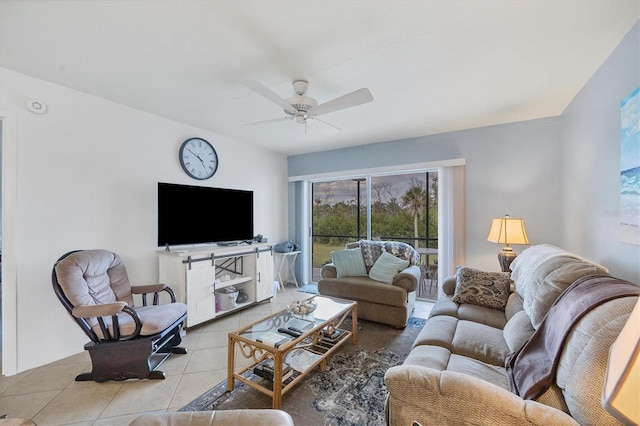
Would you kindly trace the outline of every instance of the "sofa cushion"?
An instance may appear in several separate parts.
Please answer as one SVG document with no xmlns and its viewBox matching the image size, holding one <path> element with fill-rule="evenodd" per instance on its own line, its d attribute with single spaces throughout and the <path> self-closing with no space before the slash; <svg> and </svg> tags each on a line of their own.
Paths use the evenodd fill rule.
<svg viewBox="0 0 640 426">
<path fill-rule="evenodd" d="M 325 278 L 319 281 L 318 286 L 319 293 L 325 295 L 349 300 L 364 301 L 386 305 L 403 307 L 407 304 L 408 298 L 406 290 L 400 287 L 373 280 L 368 277 L 345 277 L 341 278 Z"/>
<path fill-rule="evenodd" d="M 531 276 L 539 265 L 545 260 L 557 255 L 565 254 L 568 253 L 564 250 L 555 246 L 547 244 L 540 244 L 531 246 L 522 251 L 522 253 L 515 258 L 510 265 L 511 273 L 511 278 L 514 282 L 516 288 L 528 282 Z"/>
<path fill-rule="evenodd" d="M 526 284 L 536 269 L 545 261 L 557 256 L 568 256 L 592 265 L 605 274 L 608 274 L 608 269 L 590 260 L 564 250 L 555 246 L 547 244 L 539 244 L 527 248 L 518 256 L 514 259 L 510 266 L 512 272 L 511 277 L 516 286 Z"/>
<path fill-rule="evenodd" d="M 504 311 L 506 320 L 508 321 L 518 312 L 523 310 L 523 306 L 522 301 L 516 293 L 511 293 L 508 300 Z"/>
<path fill-rule="evenodd" d="M 490 364 L 504 366 L 506 358 L 510 350 L 504 339 L 502 329 L 492 327 L 472 321 L 460 320 L 457 327 L 453 341 L 454 353 L 458 355 L 469 357 Z"/>
<path fill-rule="evenodd" d="M 454 351 L 452 342 L 455 335 L 458 322 L 457 318 L 446 316 L 437 316 L 435 317 L 429 318 L 425 325 L 419 333 L 413 344 L 413 348 L 425 345 L 439 346 L 452 352 Z"/>
<path fill-rule="evenodd" d="M 385 251 L 381 253 L 381 254 L 369 271 L 369 277 L 374 280 L 383 282 L 388 284 L 392 284 L 395 277 L 399 272 L 409 266 L 409 261 L 395 256 Z"/>
<path fill-rule="evenodd" d="M 494 365 L 504 365 L 505 359 L 510 350 L 504 339 L 502 330 L 471 321 L 460 320 L 456 318 L 447 316 L 437 316 L 429 319 L 417 337 L 414 342 L 414 348 L 423 345 L 439 346 L 448 350 L 455 354 L 465 356 Z M 481 340 L 477 336 L 482 336 Z"/>
<path fill-rule="evenodd" d="M 464 266 L 457 267 L 456 278 L 456 286 L 453 301 L 457 303 L 466 303 L 483 306 L 495 309 L 504 309 L 506 305 L 509 295 L 510 279 L 509 273 L 501 272 L 487 272 L 477 269 Z"/>
<path fill-rule="evenodd" d="M 331 253 L 332 262 L 335 266 L 338 278 L 350 276 L 367 276 L 367 272 L 361 250 L 358 248 L 353 249 L 348 249 L 333 251 Z"/>
<path fill-rule="evenodd" d="M 452 354 L 450 360 L 447 370 L 466 374 L 496 385 L 504 389 L 508 389 L 508 384 L 504 366 L 499 365 L 492 365 L 478 360 L 455 354 Z"/>
<path fill-rule="evenodd" d="M 506 323 L 505 311 L 494 309 L 476 305 L 466 304 L 458 304 L 453 301 L 453 296 L 441 296 L 434 305 L 430 313 L 430 318 L 443 315 L 455 317 L 459 319 L 474 321 L 493 327 L 502 329 Z"/>
<path fill-rule="evenodd" d="M 530 276 L 529 280 L 525 283 L 520 280 L 516 282 L 516 291 L 523 302 L 523 308 L 530 317 L 532 325 L 537 329 L 549 310 L 560 294 L 578 279 L 589 275 L 600 274 L 606 274 L 606 270 L 598 268 L 595 264 L 575 257 L 570 254 L 559 254 L 542 261 Z"/>
<path fill-rule="evenodd" d="M 516 352 L 527 342 L 535 330 L 532 325 L 530 320 L 525 311 L 522 310 L 518 312 L 508 321 L 503 330 L 503 337 L 511 352 Z"/>
<path fill-rule="evenodd" d="M 452 352 L 445 348 L 439 346 L 421 345 L 413 348 L 403 363 L 403 365 L 413 365 L 431 368 L 441 371 L 446 370 Z"/>
<path fill-rule="evenodd" d="M 474 359 L 452 353 L 448 350 L 437 346 L 425 345 L 421 345 L 413 349 L 403 363 L 403 365 L 413 365 L 431 368 L 440 371 L 451 371 L 466 374 L 499 386 L 504 389 L 509 390 L 505 370 L 503 366 L 488 364 Z"/>
</svg>

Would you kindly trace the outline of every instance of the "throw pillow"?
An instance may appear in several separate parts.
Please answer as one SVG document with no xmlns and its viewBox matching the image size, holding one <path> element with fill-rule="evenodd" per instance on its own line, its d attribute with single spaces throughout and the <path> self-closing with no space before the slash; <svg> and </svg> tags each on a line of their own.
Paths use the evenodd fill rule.
<svg viewBox="0 0 640 426">
<path fill-rule="evenodd" d="M 420 263 L 420 254 L 410 245 L 406 243 L 394 241 L 384 241 L 360 240 L 359 243 L 366 266 L 370 267 L 374 265 L 375 262 L 383 251 L 385 251 L 397 257 L 409 260 L 411 264 L 416 265 Z"/>
<path fill-rule="evenodd" d="M 456 279 L 456 286 L 453 301 L 460 304 L 464 303 L 477 305 L 495 309 L 504 310 L 509 296 L 510 280 L 510 274 L 505 272 L 487 272 L 472 268 L 462 266 L 457 268 Z"/>
<path fill-rule="evenodd" d="M 332 262 L 336 268 L 337 278 L 352 276 L 367 276 L 365 265 L 360 248 L 355 248 L 353 249 L 347 249 L 331 252 Z"/>
<path fill-rule="evenodd" d="M 408 260 L 401 259 L 385 251 L 383 251 L 369 271 L 369 277 L 374 280 L 384 282 L 388 284 L 392 284 L 396 274 L 410 265 Z"/>
</svg>

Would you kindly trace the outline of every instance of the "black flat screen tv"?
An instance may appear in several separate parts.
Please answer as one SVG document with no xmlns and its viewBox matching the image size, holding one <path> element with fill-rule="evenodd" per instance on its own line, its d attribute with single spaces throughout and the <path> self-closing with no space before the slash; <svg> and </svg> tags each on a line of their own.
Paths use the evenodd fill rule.
<svg viewBox="0 0 640 426">
<path fill-rule="evenodd" d="M 200 244 L 244 241 L 253 239 L 253 191 L 175 184 L 158 182 L 158 247 L 167 246 Z"/>
</svg>

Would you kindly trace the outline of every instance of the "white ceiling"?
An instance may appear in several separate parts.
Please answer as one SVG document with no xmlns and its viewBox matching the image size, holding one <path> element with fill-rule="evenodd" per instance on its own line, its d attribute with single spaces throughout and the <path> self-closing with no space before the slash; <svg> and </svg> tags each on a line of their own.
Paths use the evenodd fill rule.
<svg viewBox="0 0 640 426">
<path fill-rule="evenodd" d="M 237 140 L 290 155 L 559 115 L 640 17 L 640 0 L 436 1 L 259 1 L 194 1 L 146 0 L 118 1 L 0 0 L 0 66 L 198 127 Z M 291 121 L 254 126 L 245 123 L 284 117 L 283 109 L 242 85 L 243 79 L 256 79 L 284 98 L 294 95 L 291 81 L 305 78 L 310 84 L 307 94 L 322 103 L 362 87 L 369 88 L 375 101 L 320 117 L 343 130 L 339 131 L 314 120 L 308 128 Z"/>
</svg>

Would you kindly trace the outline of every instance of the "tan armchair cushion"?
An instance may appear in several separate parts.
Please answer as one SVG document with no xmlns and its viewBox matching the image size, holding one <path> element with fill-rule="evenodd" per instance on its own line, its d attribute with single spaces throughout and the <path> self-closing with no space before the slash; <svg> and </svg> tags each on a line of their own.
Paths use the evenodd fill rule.
<svg viewBox="0 0 640 426">
<path fill-rule="evenodd" d="M 142 325 L 140 336 L 151 336 L 161 332 L 166 329 L 178 318 L 187 312 L 187 307 L 185 303 L 176 302 L 160 305 L 142 306 L 133 308 L 140 318 Z M 134 332 L 136 325 L 132 317 L 126 313 L 122 313 L 117 316 L 121 335 L 129 335 Z M 100 325 L 96 323 L 92 328 L 99 337 L 104 338 Z M 104 321 L 113 335 L 113 330 L 111 317 L 104 317 Z"/>
<path fill-rule="evenodd" d="M 129 306 L 133 306 L 133 298 L 131 294 L 130 286 L 124 264 L 118 255 L 109 251 L 99 249 L 83 251 L 71 254 L 56 264 L 55 268 L 58 280 L 66 296 L 74 306 L 85 305 L 89 306 L 120 301 L 126 302 Z"/>
</svg>

